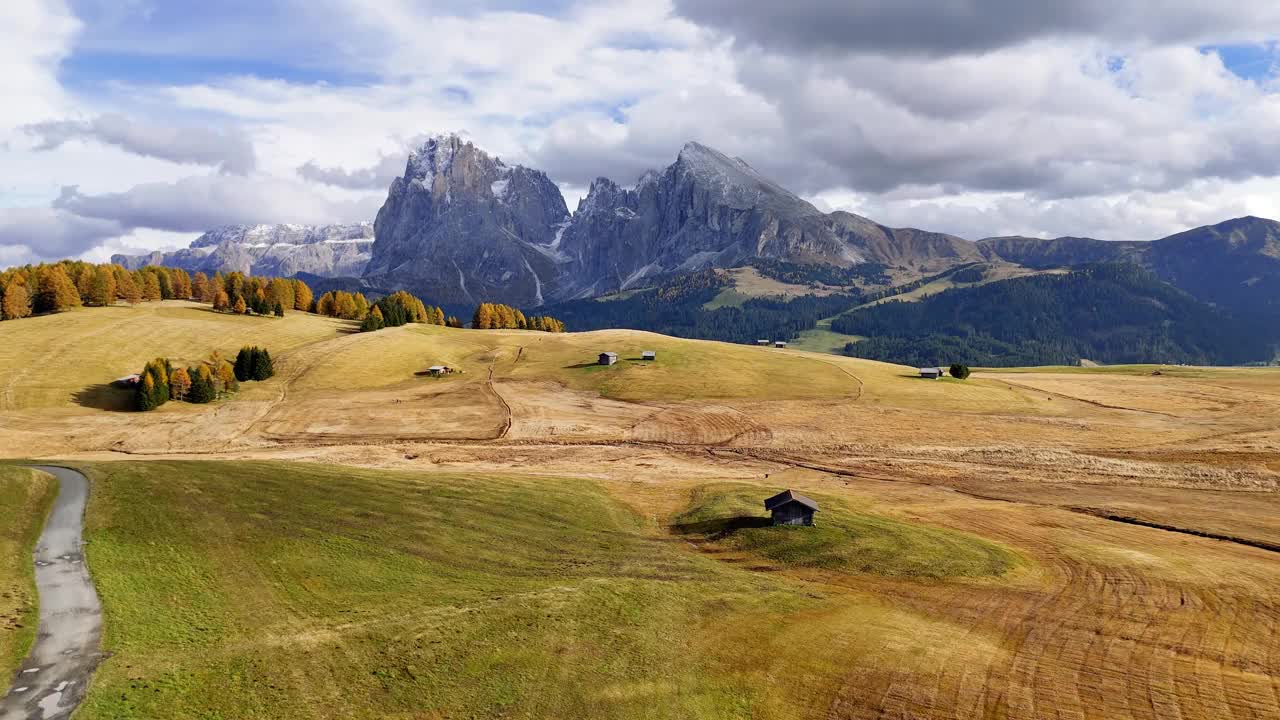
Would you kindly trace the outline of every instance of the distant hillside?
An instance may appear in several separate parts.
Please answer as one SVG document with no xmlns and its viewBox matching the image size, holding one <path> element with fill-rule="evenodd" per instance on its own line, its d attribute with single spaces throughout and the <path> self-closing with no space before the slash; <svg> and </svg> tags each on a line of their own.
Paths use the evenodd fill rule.
<svg viewBox="0 0 1280 720">
<path fill-rule="evenodd" d="M 1156 277 L 1186 291 L 1203 301 L 1215 304 L 1239 316 L 1271 323 L 1280 322 L 1280 222 L 1256 217 L 1243 217 L 1214 225 L 1200 227 L 1151 242 L 1115 242 L 1073 237 L 1042 239 L 1019 237 L 992 238 L 979 241 L 978 246 L 987 257 L 1039 268 L 1121 262 L 1138 264 L 1154 273 Z"/>
<path fill-rule="evenodd" d="M 832 321 L 833 331 L 869 338 L 846 347 L 847 353 L 855 356 L 916 365 L 957 362 L 988 366 L 1075 364 L 1082 357 L 1105 363 L 1156 362 L 1198 364 L 1236 364 L 1271 359 L 1278 332 L 1264 332 L 1249 321 L 1198 300 L 1134 265 L 1101 264 L 1086 266 L 1066 274 L 1025 277 L 973 287 L 953 289 L 913 302 L 890 302 L 854 311 Z"/>
</svg>

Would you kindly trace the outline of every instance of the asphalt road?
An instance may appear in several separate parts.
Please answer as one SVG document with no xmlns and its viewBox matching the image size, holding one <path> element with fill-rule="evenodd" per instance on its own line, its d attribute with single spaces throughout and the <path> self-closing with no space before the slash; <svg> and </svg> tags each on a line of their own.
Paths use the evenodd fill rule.
<svg viewBox="0 0 1280 720">
<path fill-rule="evenodd" d="M 82 555 L 82 525 L 88 494 L 88 480 L 75 470 L 46 466 L 35 466 L 39 470 L 55 475 L 59 481 L 59 492 L 37 545 L 35 555 L 35 576 L 39 597 L 39 626 L 36 640 L 7 694 L 0 701 L 0 720 L 61 720 L 69 717 L 83 698 L 92 674 L 102 657 L 100 646 L 102 622 L 101 605 Z"/>
</svg>

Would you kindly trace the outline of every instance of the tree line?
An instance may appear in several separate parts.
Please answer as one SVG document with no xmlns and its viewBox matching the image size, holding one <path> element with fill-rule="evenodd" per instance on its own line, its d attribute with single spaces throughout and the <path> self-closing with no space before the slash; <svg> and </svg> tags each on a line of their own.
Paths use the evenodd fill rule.
<svg viewBox="0 0 1280 720">
<path fill-rule="evenodd" d="M 313 307 L 313 293 L 306 283 L 297 279 L 258 277 L 234 271 L 226 274 L 216 273 L 211 279 L 203 273 L 197 273 L 192 280 L 192 299 L 211 304 L 215 311 L 239 314 L 273 315 L 282 318 L 286 311 L 310 311 Z"/>
<path fill-rule="evenodd" d="M 0 273 L 0 319 L 7 320 L 63 311 L 82 306 L 107 306 L 119 302 L 134 303 L 172 299 L 190 300 L 209 304 L 215 312 L 282 317 L 289 311 L 305 311 L 336 318 L 361 321 L 361 330 L 370 331 L 414 322 L 461 328 L 464 322 L 404 291 L 393 292 L 372 303 L 361 292 L 329 291 L 316 298 L 307 283 L 297 278 L 259 277 L 235 271 L 213 275 L 160 266 L 148 266 L 131 271 L 118 264 L 96 264 L 70 260 L 13 268 Z M 494 303 L 482 303 L 474 312 L 472 327 L 480 329 L 502 328 L 565 332 L 565 323 L 552 316 L 525 316 L 518 308 Z"/>
<path fill-rule="evenodd" d="M 472 328 L 477 329 L 526 329 L 557 333 L 565 332 L 565 324 L 558 319 L 550 316 L 537 316 L 527 317 L 517 308 L 503 304 L 493 303 L 481 303 L 473 313 Z"/>
<path fill-rule="evenodd" d="M 123 301 L 135 305 L 140 302 L 179 298 L 189 300 L 192 296 L 192 277 L 182 270 L 149 266 L 132 272 L 117 264 L 97 264 L 70 260 L 17 267 L 0 272 L 0 320 L 13 320 L 35 315 L 61 312 L 82 306 L 104 306 Z"/>
</svg>

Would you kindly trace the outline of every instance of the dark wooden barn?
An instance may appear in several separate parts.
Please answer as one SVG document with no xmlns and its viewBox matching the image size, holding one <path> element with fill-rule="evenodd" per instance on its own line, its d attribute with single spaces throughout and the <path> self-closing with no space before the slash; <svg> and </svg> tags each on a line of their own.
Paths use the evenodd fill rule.
<svg viewBox="0 0 1280 720">
<path fill-rule="evenodd" d="M 765 509 L 771 512 L 773 525 L 795 525 L 812 526 L 814 513 L 819 509 L 817 503 L 813 500 L 788 489 L 764 501 Z"/>
</svg>

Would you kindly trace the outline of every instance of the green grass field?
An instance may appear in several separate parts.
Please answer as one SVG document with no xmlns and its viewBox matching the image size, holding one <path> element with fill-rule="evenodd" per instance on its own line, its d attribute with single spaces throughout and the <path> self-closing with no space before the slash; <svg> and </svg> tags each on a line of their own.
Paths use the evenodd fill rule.
<svg viewBox="0 0 1280 720">
<path fill-rule="evenodd" d="M 788 567 L 802 567 L 899 577 L 932 578 L 1000 576 L 1020 563 L 1016 554 L 994 543 L 953 531 L 924 527 L 854 510 L 842 501 L 826 496 L 814 497 L 821 509 L 815 514 L 815 527 L 770 527 L 768 514 L 763 510 L 758 487 L 726 484 L 703 487 L 696 492 L 693 506 L 675 520 L 681 532 L 706 538 L 718 546 L 748 552 Z"/>
<path fill-rule="evenodd" d="M 863 340 L 862 336 L 842 334 L 831 330 L 831 325 L 834 318 L 827 318 L 818 321 L 813 329 L 801 332 L 797 338 L 789 343 L 789 347 L 793 349 L 839 355 L 843 353 L 844 346 L 848 343 Z"/>
<path fill-rule="evenodd" d="M 0 596 L 0 679 L 6 684 L 30 648 L 37 632 L 38 604 L 35 590 L 32 553 L 46 517 L 57 493 L 57 481 L 48 475 L 13 465 L 0 465 Z"/>
<path fill-rule="evenodd" d="M 701 552 L 617 500 L 598 482 L 571 479 L 419 474 L 285 463 L 153 462 L 85 465 L 95 485 L 87 518 L 88 559 L 104 603 L 106 649 L 113 654 L 100 668 L 77 720 L 108 718 L 733 718 L 807 717 L 837 692 L 852 653 L 867 657 L 883 650 L 882 633 L 895 632 L 895 646 L 918 654 L 933 642 L 981 641 L 964 630 L 842 590 L 749 570 Z M 873 535 L 890 528 L 895 542 L 913 537 L 911 525 L 865 522 L 859 531 Z M 832 638 L 818 647 L 792 643 L 797 627 Z M 906 547 L 932 551 L 936 530 L 919 528 L 925 539 Z M 803 689 L 786 679 L 792 672 L 808 673 Z"/>
</svg>

